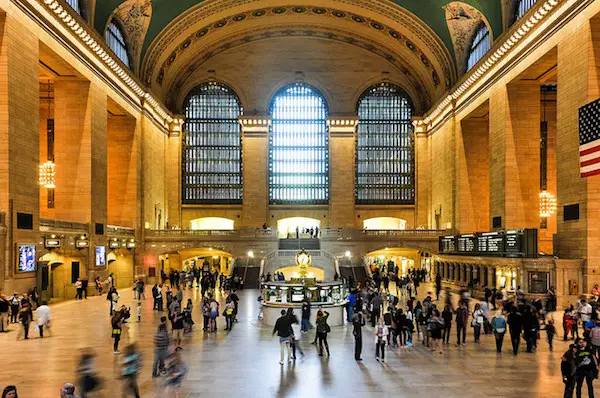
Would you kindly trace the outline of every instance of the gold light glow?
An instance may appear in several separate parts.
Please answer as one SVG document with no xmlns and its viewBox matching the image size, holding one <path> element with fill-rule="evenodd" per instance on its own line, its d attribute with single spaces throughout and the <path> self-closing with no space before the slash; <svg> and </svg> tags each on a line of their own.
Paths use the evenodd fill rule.
<svg viewBox="0 0 600 398">
<path fill-rule="evenodd" d="M 555 197 L 550 192 L 543 190 L 545 191 L 540 192 L 540 217 L 546 218 L 556 213 L 557 207 L 557 202 Z"/>
<path fill-rule="evenodd" d="M 47 161 L 39 166 L 39 184 L 45 187 L 45 188 L 52 189 L 56 187 L 55 182 L 55 165 L 52 161 Z"/>
</svg>

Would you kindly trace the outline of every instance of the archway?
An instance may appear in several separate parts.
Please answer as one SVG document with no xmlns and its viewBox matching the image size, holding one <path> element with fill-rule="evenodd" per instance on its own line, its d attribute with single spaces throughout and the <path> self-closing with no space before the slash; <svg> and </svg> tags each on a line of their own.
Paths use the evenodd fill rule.
<svg viewBox="0 0 600 398">
<path fill-rule="evenodd" d="M 406 276 L 411 269 L 420 269 L 421 257 L 421 253 L 419 250 L 410 248 L 386 248 L 374 251 L 366 254 L 364 258 L 365 263 L 369 268 L 372 273 L 397 273 L 398 276 Z"/>
<path fill-rule="evenodd" d="M 379 217 L 367 219 L 363 221 L 363 228 L 367 230 L 402 230 L 406 229 L 407 221 L 403 219 L 392 217 Z"/>
<path fill-rule="evenodd" d="M 118 289 L 131 287 L 135 276 L 134 271 L 135 267 L 133 254 L 127 249 L 119 249 L 111 251 L 107 255 L 107 267 L 108 273 L 113 275 L 115 286 Z"/>
<path fill-rule="evenodd" d="M 157 272 L 157 277 L 163 270 L 167 275 L 173 271 L 186 271 L 195 267 L 202 269 L 203 272 L 220 273 L 229 274 L 233 268 L 234 258 L 232 254 L 228 252 L 214 248 L 196 248 L 182 249 L 173 251 L 159 255 L 159 264 Z"/>
<path fill-rule="evenodd" d="M 73 299 L 76 295 L 75 283 L 78 278 L 83 280 L 88 278 L 88 269 L 85 256 L 81 252 L 74 250 L 64 250 L 60 249 L 51 251 L 41 256 L 38 260 L 41 268 L 43 284 L 46 288 L 43 292 L 40 286 L 40 292 L 44 300 L 52 298 L 57 299 Z"/>
<path fill-rule="evenodd" d="M 291 217 L 278 220 L 277 222 L 278 238 L 280 239 L 310 238 L 316 235 L 321 226 L 320 220 L 312 218 L 302 217 Z"/>
<path fill-rule="evenodd" d="M 225 218 L 217 217 L 202 217 L 190 221 L 190 230 L 234 230 L 234 220 Z"/>
</svg>

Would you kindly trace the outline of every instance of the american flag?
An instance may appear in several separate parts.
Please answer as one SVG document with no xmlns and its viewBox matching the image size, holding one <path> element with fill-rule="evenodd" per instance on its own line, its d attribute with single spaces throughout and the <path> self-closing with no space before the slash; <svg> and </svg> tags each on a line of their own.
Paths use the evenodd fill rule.
<svg viewBox="0 0 600 398">
<path fill-rule="evenodd" d="M 599 99 L 584 106 L 579 109 L 579 126 L 580 148 L 580 175 L 584 178 L 596 175 L 600 175 L 600 99 Z"/>
</svg>

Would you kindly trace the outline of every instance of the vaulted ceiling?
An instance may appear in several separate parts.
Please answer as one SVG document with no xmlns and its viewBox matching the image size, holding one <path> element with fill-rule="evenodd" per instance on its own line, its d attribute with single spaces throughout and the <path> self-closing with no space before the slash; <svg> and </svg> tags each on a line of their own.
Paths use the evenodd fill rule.
<svg viewBox="0 0 600 398">
<path fill-rule="evenodd" d="M 197 72 L 206 67 L 214 58 L 243 47 L 247 48 L 256 42 L 285 37 L 301 38 L 333 41 L 347 47 L 349 52 L 368 53 L 381 60 L 381 69 L 398 75 L 397 81 L 415 98 L 419 108 L 426 109 L 443 95 L 460 75 L 472 32 L 482 21 L 490 28 L 493 37 L 500 36 L 503 28 L 503 6 L 508 0 L 312 0 L 295 1 L 282 0 L 97 0 L 94 13 L 94 26 L 102 35 L 113 15 L 117 15 L 123 23 L 133 62 L 133 67 L 147 84 L 172 107 L 176 108 L 182 94 L 198 79 L 204 78 Z"/>
</svg>

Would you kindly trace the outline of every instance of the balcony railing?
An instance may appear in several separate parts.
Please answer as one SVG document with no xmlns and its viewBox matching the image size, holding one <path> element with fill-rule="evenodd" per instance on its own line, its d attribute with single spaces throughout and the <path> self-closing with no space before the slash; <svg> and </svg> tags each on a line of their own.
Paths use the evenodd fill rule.
<svg viewBox="0 0 600 398">
<path fill-rule="evenodd" d="M 392 239 L 437 239 L 437 237 L 449 234 L 451 231 L 443 230 L 427 230 L 423 229 L 401 230 L 365 230 L 357 228 L 322 228 L 319 232 L 319 238 L 323 240 L 376 240 L 383 239 L 387 240 Z M 180 230 L 176 229 L 164 230 L 145 230 L 145 238 L 169 239 L 173 240 L 180 239 L 227 239 L 227 238 L 244 240 L 249 239 L 276 239 L 278 235 L 276 229 L 246 228 L 235 230 Z"/>
<path fill-rule="evenodd" d="M 107 231 L 108 235 L 129 236 L 135 236 L 135 229 L 133 228 L 120 226 L 108 225 L 107 227 Z"/>
<path fill-rule="evenodd" d="M 76 222 L 61 220 L 42 218 L 40 218 L 39 223 L 39 227 L 40 231 L 53 231 L 60 230 L 82 232 L 87 232 L 89 228 L 89 224 L 85 223 Z"/>
</svg>

